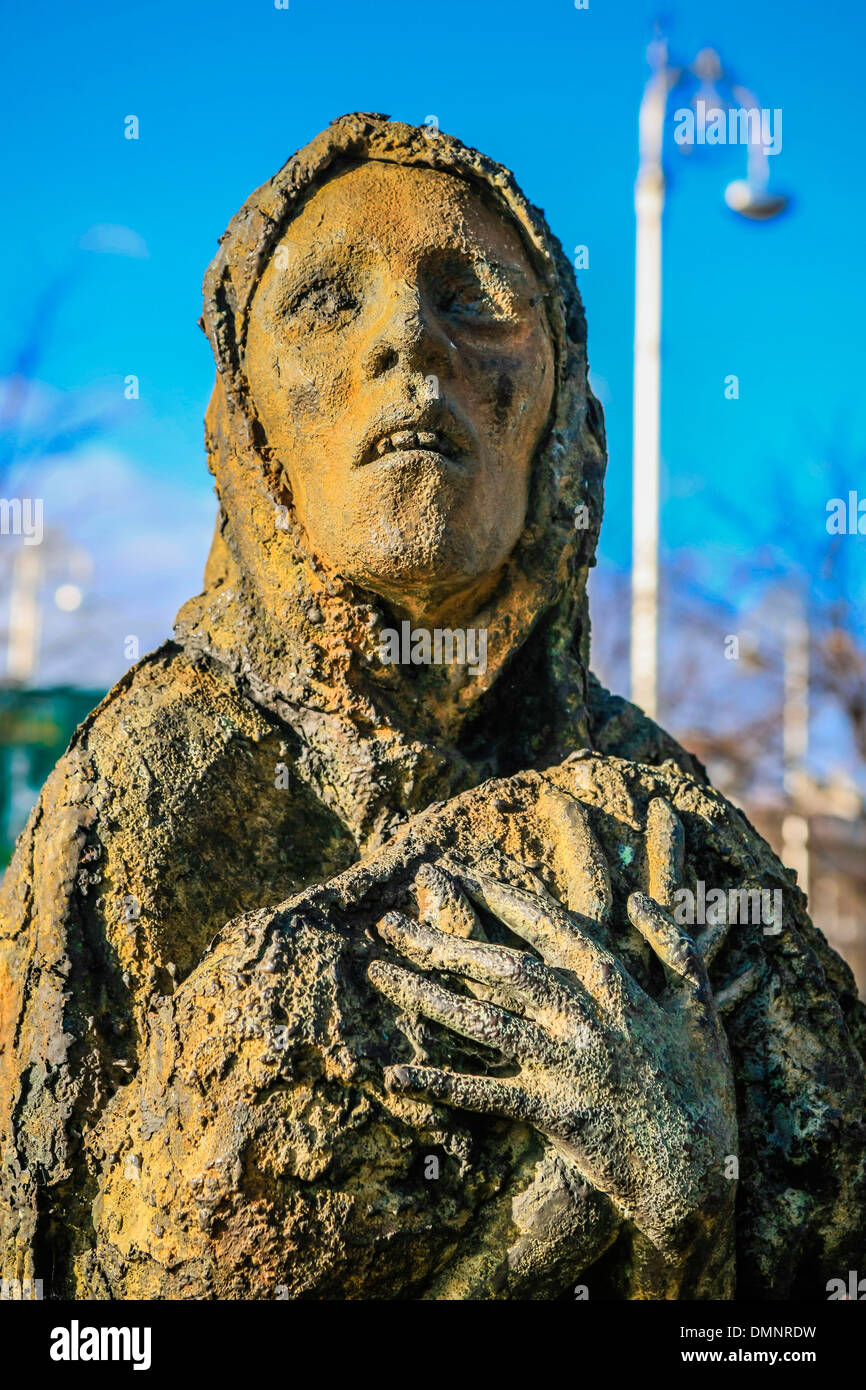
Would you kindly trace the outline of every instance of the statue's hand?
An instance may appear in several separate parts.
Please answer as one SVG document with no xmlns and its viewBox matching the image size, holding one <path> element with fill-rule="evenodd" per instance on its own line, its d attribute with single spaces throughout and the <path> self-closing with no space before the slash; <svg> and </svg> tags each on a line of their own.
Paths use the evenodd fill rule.
<svg viewBox="0 0 866 1390">
<path fill-rule="evenodd" d="M 729 1178 L 730 1160 L 737 1152 L 736 1110 L 730 1059 L 719 1013 L 752 985 L 751 978 L 736 982 L 725 998 L 713 998 L 706 965 L 721 943 L 725 929 L 713 927 L 694 943 L 658 903 L 638 892 L 628 900 L 629 920 L 650 946 L 664 969 L 665 989 L 653 999 L 597 939 L 599 925 L 558 905 L 547 892 L 529 893 L 476 872 L 457 870 L 454 875 L 469 896 L 538 952 L 457 937 L 434 924 L 391 911 L 379 924 L 380 935 L 414 965 L 481 985 L 484 999 L 450 989 L 432 974 L 421 975 L 381 959 L 370 966 L 370 981 L 403 1011 L 422 1015 L 507 1057 L 515 1067 L 509 1077 L 473 1076 L 411 1064 L 388 1068 L 388 1086 L 426 1100 L 528 1122 L 545 1134 L 584 1181 L 607 1195 L 664 1258 L 680 1263 L 708 1227 L 730 1225 L 735 1185 Z"/>
</svg>

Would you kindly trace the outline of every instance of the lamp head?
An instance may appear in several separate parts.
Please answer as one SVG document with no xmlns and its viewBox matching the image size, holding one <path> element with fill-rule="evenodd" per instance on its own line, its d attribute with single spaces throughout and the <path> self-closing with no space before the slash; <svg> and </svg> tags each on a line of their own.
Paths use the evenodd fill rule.
<svg viewBox="0 0 866 1390">
<path fill-rule="evenodd" d="M 734 212 L 750 220 L 763 221 L 771 219 L 785 211 L 789 204 L 789 200 L 786 196 L 778 194 L 774 195 L 744 179 L 730 182 L 725 191 L 725 202 Z"/>
</svg>

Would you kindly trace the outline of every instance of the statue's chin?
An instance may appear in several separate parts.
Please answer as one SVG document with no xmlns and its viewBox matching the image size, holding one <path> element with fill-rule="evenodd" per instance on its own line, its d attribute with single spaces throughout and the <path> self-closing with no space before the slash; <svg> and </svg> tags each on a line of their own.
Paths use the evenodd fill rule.
<svg viewBox="0 0 866 1390">
<path fill-rule="evenodd" d="M 382 597 L 389 605 L 421 619 L 462 594 L 469 600 L 486 597 L 513 547 L 509 537 L 485 533 L 484 519 L 465 506 L 456 517 L 433 507 L 425 516 L 415 509 L 398 517 L 381 514 L 375 518 L 356 516 L 349 525 L 345 513 L 332 528 L 316 528 L 318 535 L 308 535 L 312 550 L 327 567 L 353 583 Z"/>
<path fill-rule="evenodd" d="M 497 557 L 491 565 L 484 556 L 442 545 L 434 555 L 407 555 L 405 548 L 393 553 L 386 550 L 375 550 L 355 554 L 351 563 L 342 568 L 342 573 L 353 582 L 383 599 L 394 611 L 426 625 L 437 625 L 440 619 L 455 623 L 468 622 L 494 587 L 506 556 Z"/>
<path fill-rule="evenodd" d="M 419 595 L 436 592 L 444 593 L 453 592 L 472 584 L 484 571 L 484 567 L 467 562 L 467 556 L 446 553 L 433 556 L 410 556 L 403 551 L 398 553 L 378 552 L 356 553 L 346 565 L 344 573 L 355 582 L 371 590 L 388 594 L 396 592 Z"/>
<path fill-rule="evenodd" d="M 308 538 L 314 553 L 330 567 L 355 582 L 376 590 L 378 583 L 428 587 L 457 587 L 471 582 L 491 566 L 486 551 L 499 548 L 481 544 L 463 518 L 453 518 L 432 507 L 426 515 L 413 509 L 398 516 L 386 512 L 322 517 L 326 525 L 308 529 Z"/>
</svg>

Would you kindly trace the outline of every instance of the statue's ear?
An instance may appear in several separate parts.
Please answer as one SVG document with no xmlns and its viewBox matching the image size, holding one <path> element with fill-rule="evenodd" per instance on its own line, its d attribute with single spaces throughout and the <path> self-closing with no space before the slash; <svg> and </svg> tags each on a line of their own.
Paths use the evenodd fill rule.
<svg viewBox="0 0 866 1390">
<path fill-rule="evenodd" d="M 575 515 L 575 527 L 579 534 L 577 554 L 578 563 L 585 566 L 594 566 L 603 513 L 604 480 L 607 458 L 605 427 L 603 409 L 587 382 L 579 438 L 580 477 Z"/>
</svg>

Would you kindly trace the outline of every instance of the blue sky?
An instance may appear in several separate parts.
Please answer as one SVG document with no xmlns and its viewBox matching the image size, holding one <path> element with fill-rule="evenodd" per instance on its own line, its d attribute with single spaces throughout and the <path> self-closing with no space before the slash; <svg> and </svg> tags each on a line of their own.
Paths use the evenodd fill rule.
<svg viewBox="0 0 866 1390">
<path fill-rule="evenodd" d="M 114 415 L 108 434 L 65 463 L 67 483 L 55 493 L 93 550 L 109 530 L 116 540 L 97 560 L 105 584 L 130 555 L 129 584 L 148 609 L 143 648 L 168 630 L 174 610 L 200 576 L 214 507 L 203 459 L 202 418 L 214 375 L 209 349 L 197 325 L 202 275 L 223 229 L 244 198 L 335 115 L 360 108 L 419 123 L 434 113 L 441 127 L 509 165 L 568 250 L 586 243 L 591 265 L 579 277 L 588 312 L 592 369 L 607 410 L 610 456 L 604 562 L 623 569 L 629 556 L 636 123 L 654 7 L 639 0 L 592 0 L 582 12 L 569 0 L 440 0 L 420 6 L 388 0 L 293 0 L 284 12 L 266 0 L 162 0 L 139 7 L 93 0 L 82 8 L 50 3 L 7 10 L 3 64 L 5 215 L 0 223 L 5 312 L 0 318 L 0 377 L 8 375 L 39 300 L 58 275 L 74 283 L 54 304 L 34 401 L 90 402 Z M 805 556 L 825 531 L 826 461 L 866 496 L 866 403 L 861 382 L 866 298 L 863 251 L 864 14 L 856 0 L 728 1 L 669 5 L 664 12 L 673 54 L 690 61 L 699 47 L 714 44 L 764 106 L 783 109 L 783 150 L 771 163 L 773 185 L 795 197 L 791 213 L 771 225 L 746 224 L 724 207 L 723 186 L 744 172 L 744 151 L 721 147 L 682 157 L 669 137 L 664 276 L 663 426 L 665 546 L 746 551 L 766 538 Z M 131 229 L 149 254 L 117 256 L 79 249 L 86 232 L 99 224 Z M 163 538 L 162 573 L 148 589 L 148 551 Z M 734 372 L 740 379 L 740 400 L 724 399 L 724 378 Z M 123 400 L 124 377 L 139 376 L 141 399 Z M 140 140 L 123 139 L 124 117 L 139 116 Z"/>
</svg>

